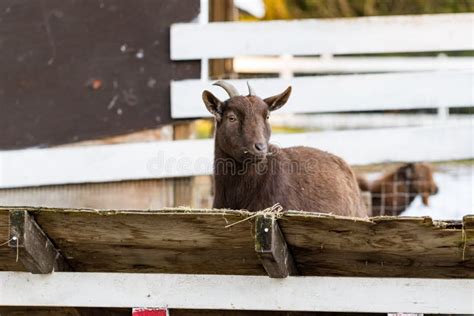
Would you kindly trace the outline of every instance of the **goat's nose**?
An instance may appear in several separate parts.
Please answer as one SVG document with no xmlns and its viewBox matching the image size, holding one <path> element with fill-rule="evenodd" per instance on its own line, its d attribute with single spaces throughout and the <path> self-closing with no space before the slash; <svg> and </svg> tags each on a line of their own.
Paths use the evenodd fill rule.
<svg viewBox="0 0 474 316">
<path fill-rule="evenodd" d="M 257 151 L 265 151 L 267 146 L 263 143 L 255 143 L 254 146 Z"/>
</svg>

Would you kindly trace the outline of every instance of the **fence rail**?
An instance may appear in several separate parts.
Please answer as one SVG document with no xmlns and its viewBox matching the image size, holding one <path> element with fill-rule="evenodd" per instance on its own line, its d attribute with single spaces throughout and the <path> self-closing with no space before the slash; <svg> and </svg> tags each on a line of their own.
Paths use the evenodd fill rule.
<svg viewBox="0 0 474 316">
<path fill-rule="evenodd" d="M 166 141 L 145 143 L 47 149 L 31 149 L 0 152 L 0 188 L 10 188 L 75 183 L 106 182 L 143 179 L 153 179 L 205 175 L 212 174 L 213 140 L 198 140 Z M 351 164 L 358 165 L 387 162 L 420 161 L 439 161 L 468 159 L 474 157 L 472 122 L 437 126 L 319 132 L 298 134 L 277 134 L 272 138 L 272 142 L 282 147 L 301 145 L 315 147 L 341 156 Z"/>
<path fill-rule="evenodd" d="M 452 114 L 445 118 L 440 118 L 438 114 L 418 114 L 396 113 L 360 113 L 330 114 L 298 115 L 289 114 L 281 115 L 276 115 L 272 117 L 272 123 L 276 126 L 282 126 L 299 129 L 320 130 L 364 129 L 371 128 L 409 127 L 424 126 L 434 126 L 442 124 L 469 124 L 474 122 L 474 118 L 472 115 Z"/>
<path fill-rule="evenodd" d="M 256 23 L 218 23 L 202 24 L 190 23 L 173 25 L 171 31 L 171 52 L 173 60 L 231 57 L 247 55 L 374 53 L 427 51 L 474 50 L 473 28 L 474 14 L 442 14 L 436 15 L 358 18 L 348 19 L 260 22 Z M 212 140 L 188 140 L 182 141 L 49 149 L 33 149 L 13 151 L 0 151 L 0 188 L 8 188 L 73 183 L 102 182 L 141 179 L 181 177 L 212 173 Z M 474 106 L 474 70 L 470 67 L 464 70 L 456 70 L 327 76 L 299 77 L 291 79 L 256 79 L 251 82 L 260 96 L 269 96 L 280 92 L 290 84 L 295 88 L 289 102 L 279 113 L 309 113 L 406 109 L 465 107 Z M 305 145 L 323 149 L 341 156 L 350 163 L 358 165 L 385 162 L 408 161 L 437 161 L 474 158 L 472 122 L 451 124 L 447 121 L 442 126 L 337 131 L 274 136 L 273 142 L 283 146 Z M 227 98 L 221 89 L 210 86 L 212 82 L 200 79 L 171 82 L 171 109 L 173 118 L 196 118 L 209 116 L 201 100 L 201 94 L 204 89 L 211 89 L 222 99 Z M 246 91 L 246 80 L 231 80 L 242 92 Z M 299 34 L 283 39 L 281 34 Z"/>
<path fill-rule="evenodd" d="M 296 73 L 304 74 L 327 73 L 369 73 L 392 72 L 404 72 L 454 70 L 474 70 L 474 57 L 449 57 L 440 55 L 436 57 L 333 57 L 332 55 L 319 57 L 293 57 L 289 55 L 278 57 L 240 57 L 234 58 L 234 71 L 238 73 L 276 74 L 280 74 L 281 77 L 292 76 Z"/>
<path fill-rule="evenodd" d="M 473 313 L 474 309 L 470 301 L 474 285 L 472 280 L 455 280 L 392 278 L 307 277 L 291 277 L 282 282 L 263 276 L 242 276 L 123 273 L 85 273 L 57 272 L 51 275 L 43 276 L 22 272 L 0 272 L 0 292 L 5 294 L 0 297 L 0 305 L 21 306 L 29 305 L 42 306 L 107 307 L 127 307 L 136 306 L 202 309 L 267 310 L 361 312 L 372 312 L 403 311 L 426 313 Z M 292 295 L 281 295 L 281 293 L 292 293 Z M 122 289 L 134 289 L 129 292 Z"/>
<path fill-rule="evenodd" d="M 171 29 L 171 59 L 176 60 L 184 60 L 208 58 L 226 58 L 238 56 L 252 56 L 289 54 L 294 55 L 343 54 L 413 52 L 474 50 L 474 45 L 472 27 L 474 20 L 474 14 L 449 14 L 373 17 L 334 19 L 257 22 L 244 23 L 240 22 L 219 22 L 199 25 L 191 23 L 181 24 L 174 24 Z M 297 36 L 287 36 L 290 34 L 297 34 Z"/>
<path fill-rule="evenodd" d="M 291 79 L 252 79 L 251 83 L 260 96 L 270 96 L 281 92 L 289 85 L 293 85 L 293 91 L 288 104 L 281 109 L 279 113 L 309 113 L 406 109 L 434 108 L 455 106 L 460 107 L 466 107 L 474 105 L 474 71 L 451 71 L 400 73 L 304 77 L 299 77 Z M 224 101 L 227 97 L 221 89 L 212 86 L 212 82 L 197 80 L 172 81 L 171 88 L 171 105 L 173 118 L 194 118 L 211 116 L 201 101 L 202 91 L 206 89 L 211 90 Z M 230 80 L 243 94 L 247 93 L 246 80 Z"/>
</svg>

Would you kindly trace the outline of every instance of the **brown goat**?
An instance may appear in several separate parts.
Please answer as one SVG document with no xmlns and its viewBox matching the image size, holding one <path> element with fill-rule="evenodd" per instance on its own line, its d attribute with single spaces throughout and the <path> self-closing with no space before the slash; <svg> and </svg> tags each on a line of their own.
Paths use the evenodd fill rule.
<svg viewBox="0 0 474 316">
<path fill-rule="evenodd" d="M 372 207 L 372 216 L 388 215 L 397 216 L 407 209 L 408 207 L 418 195 L 421 195 L 423 204 L 429 206 L 429 196 L 438 193 L 438 188 L 433 178 L 432 166 L 424 163 L 408 163 L 370 183 L 362 177 L 358 176 L 358 181 L 361 191 L 371 191 Z"/>
<path fill-rule="evenodd" d="M 366 216 L 366 212 L 354 174 L 350 167 L 339 157 L 313 148 L 303 147 L 280 148 L 269 143 L 271 129 L 268 121 L 270 112 L 278 109 L 286 103 L 291 93 L 291 87 L 287 88 L 283 93 L 263 99 L 255 95 L 250 85 L 248 97 L 239 95 L 236 89 L 228 83 L 220 81 L 214 84 L 225 89 L 231 98 L 222 102 L 209 91 L 203 91 L 203 100 L 209 112 L 213 114 L 216 120 L 214 170 L 215 192 L 213 208 L 246 209 L 250 211 L 259 211 L 278 203 L 285 209 L 310 211 L 352 216 Z"/>
</svg>

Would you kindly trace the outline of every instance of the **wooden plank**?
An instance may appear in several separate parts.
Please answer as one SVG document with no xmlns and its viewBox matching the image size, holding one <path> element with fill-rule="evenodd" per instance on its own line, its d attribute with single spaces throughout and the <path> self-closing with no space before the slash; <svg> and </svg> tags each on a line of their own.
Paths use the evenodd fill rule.
<svg viewBox="0 0 474 316">
<path fill-rule="evenodd" d="M 178 178 L 173 178 L 173 187 L 174 191 L 173 196 L 174 200 L 172 206 L 178 207 L 179 206 L 192 206 L 193 199 L 193 195 L 194 179 L 191 177 L 182 177 Z M 173 136 L 174 140 L 180 140 L 189 139 L 193 138 L 194 134 L 195 127 L 192 122 L 186 122 L 182 123 L 176 124 L 173 127 L 174 131 Z"/>
<path fill-rule="evenodd" d="M 232 21 L 237 20 L 238 16 L 238 11 L 234 5 L 234 0 L 209 0 L 209 21 L 215 22 Z M 209 62 L 209 77 L 204 77 L 201 79 L 216 78 L 226 78 L 230 77 L 233 73 L 233 59 L 215 59 L 213 60 L 205 60 Z"/>
<path fill-rule="evenodd" d="M 27 306 L 29 307 L 17 306 L 13 307 L 9 306 L 8 307 L 0 306 L 0 311 L 1 315 L 14 316 L 26 315 L 43 316 L 93 316 L 86 313 L 82 313 L 77 309 L 73 307 L 35 307 Z M 105 314 L 104 316 L 113 316 L 111 315 Z M 129 312 L 127 316 L 131 315 Z M 83 308 L 84 310 L 89 308 Z"/>
<path fill-rule="evenodd" d="M 54 271 L 64 271 L 69 270 L 69 266 L 59 251 L 55 247 L 33 218 L 24 210 L 10 210 L 10 238 L 9 247 L 17 250 L 19 259 L 28 271 L 34 273 L 43 274 L 50 273 Z"/>
<path fill-rule="evenodd" d="M 152 128 L 172 122 L 169 107 L 169 80 L 199 78 L 201 62 L 172 63 L 169 56 L 169 28 L 172 23 L 190 21 L 198 17 L 200 0 L 187 0 L 186 5 L 173 1 L 161 2 L 138 0 L 133 2 L 114 0 L 100 2 L 92 1 L 38 1 L 18 0 L 13 2 L 0 0 L 0 11 L 2 15 L 0 22 L 0 50 L 2 51 L 0 85 L 0 149 L 9 149 L 55 145 L 110 136 Z"/>
<path fill-rule="evenodd" d="M 255 229 L 255 249 L 262 264 L 270 277 L 275 278 L 285 278 L 291 275 L 298 275 L 298 271 L 284 237 L 279 227 L 275 216 L 271 215 L 269 216 L 261 215 L 256 218 Z"/>
<path fill-rule="evenodd" d="M 469 216 L 465 217 L 464 222 L 434 221 L 428 217 L 373 217 L 368 222 L 349 218 L 339 218 L 330 222 L 329 217 L 316 214 L 306 214 L 302 216 L 301 212 L 290 212 L 285 215 L 286 220 L 279 221 L 282 230 L 290 247 L 297 266 L 303 275 L 324 275 L 345 276 L 349 271 L 360 276 L 389 275 L 393 277 L 419 277 L 421 272 L 424 276 L 455 278 L 474 278 L 474 229 L 468 228 Z M 442 269 L 441 273 L 435 273 L 436 269 Z M 455 265 L 460 269 L 453 269 Z"/>
<path fill-rule="evenodd" d="M 312 74 L 317 73 L 347 73 L 351 74 L 355 73 L 400 72 L 455 70 L 468 70 L 474 68 L 474 57 L 449 57 L 445 56 L 431 57 L 328 57 L 297 57 L 289 58 L 285 56 L 285 58 L 277 57 L 240 57 L 234 58 L 233 63 L 235 72 L 240 73 L 279 73 L 283 72 Z"/>
<path fill-rule="evenodd" d="M 301 145 L 318 148 L 335 154 L 343 158 L 351 165 L 362 165 L 378 163 L 416 161 L 440 161 L 457 160 L 462 158 L 467 159 L 474 157 L 474 147 L 469 145 L 474 142 L 471 123 L 446 124 L 423 127 L 391 128 L 335 131 L 284 135 L 275 135 L 273 142 L 279 146 L 286 147 Z"/>
<path fill-rule="evenodd" d="M 472 93 L 474 86 L 474 70 L 458 71 L 421 72 L 401 73 L 371 74 L 299 77 L 290 79 L 252 79 L 250 82 L 259 96 L 266 97 L 279 93 L 289 86 L 293 87 L 292 94 L 287 104 L 276 113 L 311 113 L 405 109 L 436 108 L 444 106 L 468 107 L 474 105 L 474 97 Z M 225 92 L 217 87 L 213 86 L 211 81 L 191 80 L 173 81 L 171 85 L 171 108 L 173 118 L 186 118 L 209 117 L 210 114 L 202 103 L 201 95 L 203 90 L 209 90 L 222 100 L 228 99 Z M 243 94 L 247 94 L 246 79 L 228 80 Z"/>
<path fill-rule="evenodd" d="M 53 184 L 105 182 L 140 179 L 151 179 L 188 176 L 202 174 L 210 174 L 212 170 L 213 149 L 210 141 L 182 140 L 184 141 L 166 141 L 143 143 L 64 148 L 44 149 L 32 149 L 9 151 L 0 151 L 0 187 L 20 187 Z M 25 168 L 31 170 L 26 172 Z"/>
<path fill-rule="evenodd" d="M 77 272 L 123 272 L 267 275 L 255 251 L 255 228 L 253 218 L 226 228 L 230 224 L 246 219 L 253 214 L 245 211 L 191 209 L 187 208 L 146 211 L 51 209 L 27 209 Z M 471 216 L 465 217 L 464 222 L 444 221 L 433 221 L 427 217 L 347 218 L 330 215 L 291 211 L 283 214 L 278 223 L 300 273 L 307 276 L 407 277 L 428 278 L 474 278 L 474 242 Z M 7 270 L 15 260 L 15 255 L 0 257 L 0 270 Z M 0 217 L 9 210 L 0 208 Z"/>
<path fill-rule="evenodd" d="M 172 140 L 173 132 L 172 125 L 167 125 L 162 127 L 124 134 L 112 137 L 98 138 L 91 140 L 84 141 L 71 143 L 63 145 L 68 147 L 73 146 L 86 146 L 95 145 L 114 144 L 129 143 L 146 142 L 162 140 Z"/>
<path fill-rule="evenodd" d="M 60 209 L 45 209 L 34 213 L 35 219 L 76 271 L 103 271 L 173 273 L 206 273 L 211 274 L 266 275 L 255 253 L 251 229 L 251 222 L 225 229 L 226 224 L 240 220 L 250 213 L 243 211 L 202 210 L 198 211 L 187 208 L 157 211 L 102 211 L 86 210 L 64 211 Z M 0 270 L 12 260 L 16 261 L 14 257 L 0 258 Z"/>
<path fill-rule="evenodd" d="M 0 151 L 0 188 L 9 188 L 60 184 L 102 182 L 142 179 L 153 179 L 202 175 L 212 174 L 213 149 L 213 140 L 184 140 L 183 141 L 161 142 L 66 148 L 17 150 L 13 151 Z M 282 147 L 302 145 L 318 148 L 337 154 L 353 165 L 361 165 L 385 162 L 418 161 L 435 161 L 469 159 L 474 158 L 474 148 L 470 145 L 474 141 L 470 122 L 422 127 L 415 127 L 321 132 L 283 135 L 273 135 L 271 142 Z M 8 197 L 9 191 L 0 191 L 0 201 L 12 201 Z"/>
<path fill-rule="evenodd" d="M 2 210 L 0 213 L 0 271 L 26 271 L 24 266 L 20 261 L 16 259 L 17 255 L 16 247 L 15 249 L 8 247 L 8 243 L 10 240 L 10 215 L 8 210 Z"/>
<path fill-rule="evenodd" d="M 472 38 L 471 28 L 474 21 L 474 14 L 447 14 L 350 18 L 333 19 L 256 22 L 212 23 L 206 25 L 184 24 L 173 24 L 171 28 L 171 59 L 176 60 L 185 60 L 207 58 L 223 58 L 248 55 L 279 55 L 286 54 L 299 55 L 375 53 L 441 51 L 474 50 L 474 44 Z"/>
<path fill-rule="evenodd" d="M 336 277 L 290 277 L 283 280 L 277 280 L 262 276 L 229 276 L 120 273 L 57 273 L 47 276 L 40 276 L 17 272 L 0 272 L 0 305 L 72 306 L 117 307 L 139 306 L 202 309 L 314 311 L 357 312 L 385 312 L 399 310 L 421 313 L 445 313 L 466 314 L 473 313 L 472 296 L 474 289 L 474 280 L 409 279 L 405 278 L 358 278 Z M 134 291 L 122 291 L 126 287 Z"/>
<path fill-rule="evenodd" d="M 154 209 L 173 206 L 173 181 L 168 179 L 148 180 L 143 180 L 97 183 L 91 183 L 35 187 L 29 187 L 10 190 L 0 190 L 0 205 L 18 206 L 31 205 L 39 205 L 47 207 L 91 208 L 108 209 Z M 80 142 L 66 145 L 61 148 L 97 145 L 104 145 L 126 143 L 146 142 L 164 140 L 172 140 L 173 126 L 166 126 L 157 129 L 89 141 Z"/>
<path fill-rule="evenodd" d="M 21 188 L 0 190 L 0 205 L 18 206 L 31 205 L 40 205 L 44 207 L 81 208 L 106 209 L 158 209 L 172 206 L 174 201 L 173 196 L 174 191 L 172 179 L 150 179 L 148 180 L 142 180 L 96 183 L 73 184 L 63 185 L 52 185 L 36 187 L 25 187 Z M 201 204 L 201 207 L 209 207 L 209 204 Z"/>
<path fill-rule="evenodd" d="M 131 316 L 132 308 L 98 308 L 84 307 L 80 308 L 68 307 L 49 307 L 27 306 L 0 306 L 0 315 L 15 316 L 31 315 L 36 316 Z"/>
<path fill-rule="evenodd" d="M 451 125 L 460 123 L 462 125 L 470 122 L 474 119 L 474 115 L 456 114 L 450 114 L 445 120 L 440 120 L 439 114 L 421 114 L 405 113 L 349 113 L 345 114 L 341 113 L 329 114 L 295 115 L 291 114 L 283 115 L 273 115 L 270 120 L 274 126 L 280 126 L 318 130 L 333 130 L 379 128 L 398 127 L 431 126 L 439 125 L 441 123 L 451 124 Z"/>
</svg>

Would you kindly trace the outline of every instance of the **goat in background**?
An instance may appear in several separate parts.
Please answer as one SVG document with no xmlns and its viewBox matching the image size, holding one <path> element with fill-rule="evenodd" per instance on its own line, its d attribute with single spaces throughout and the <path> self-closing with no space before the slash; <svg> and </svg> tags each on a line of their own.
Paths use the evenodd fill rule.
<svg viewBox="0 0 474 316">
<path fill-rule="evenodd" d="M 433 178 L 433 169 L 429 164 L 421 163 L 407 163 L 390 172 L 387 173 L 380 178 L 372 182 L 367 181 L 363 176 L 357 176 L 359 186 L 362 191 L 368 191 L 371 193 L 372 207 L 372 216 L 389 215 L 396 216 L 405 211 L 419 194 L 425 207 L 429 205 L 429 197 L 438 193 L 438 187 Z"/>
</svg>

